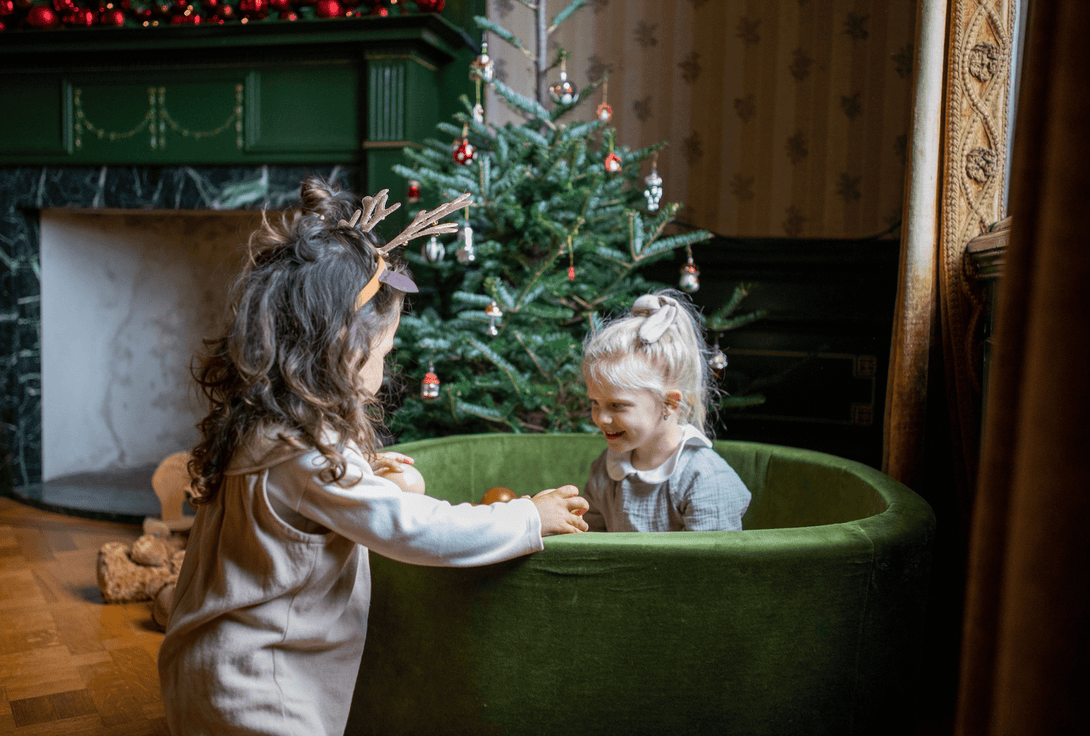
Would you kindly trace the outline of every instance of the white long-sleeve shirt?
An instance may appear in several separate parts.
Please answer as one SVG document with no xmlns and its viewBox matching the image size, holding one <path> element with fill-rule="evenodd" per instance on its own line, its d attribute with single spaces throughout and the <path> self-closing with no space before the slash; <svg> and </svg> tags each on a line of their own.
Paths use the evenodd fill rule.
<svg viewBox="0 0 1090 736">
<path fill-rule="evenodd" d="M 367 549 L 402 562 L 433 566 L 473 566 L 493 563 L 543 549 L 540 516 L 528 498 L 490 506 L 454 505 L 428 496 L 403 492 L 393 483 L 375 475 L 357 447 L 346 446 L 347 475 L 338 482 L 324 482 L 319 475 L 327 463 L 317 451 L 303 452 L 276 441 L 265 440 L 236 454 L 215 500 L 199 507 L 175 593 L 173 612 L 160 650 L 159 669 L 169 728 L 174 736 L 241 734 L 343 734 L 366 634 L 371 584 Z"/>
</svg>

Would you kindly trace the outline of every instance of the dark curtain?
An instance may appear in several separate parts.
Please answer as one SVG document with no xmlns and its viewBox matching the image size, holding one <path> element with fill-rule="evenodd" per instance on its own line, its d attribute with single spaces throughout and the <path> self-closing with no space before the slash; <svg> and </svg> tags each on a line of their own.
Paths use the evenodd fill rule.
<svg viewBox="0 0 1090 736">
<path fill-rule="evenodd" d="M 1000 291 L 994 363 L 990 374 L 982 455 L 972 519 L 956 732 L 959 736 L 1065 734 L 1090 732 L 1090 714 L 1083 700 L 1090 689 L 1090 503 L 1090 187 L 1090 4 L 1086 0 L 1031 0 L 1024 71 L 1015 130 L 1010 209 L 1014 222 Z"/>
</svg>

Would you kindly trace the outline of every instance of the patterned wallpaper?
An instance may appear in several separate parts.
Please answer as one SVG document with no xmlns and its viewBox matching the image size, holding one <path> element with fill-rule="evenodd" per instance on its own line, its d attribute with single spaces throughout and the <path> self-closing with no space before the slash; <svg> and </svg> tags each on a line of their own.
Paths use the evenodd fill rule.
<svg viewBox="0 0 1090 736">
<path fill-rule="evenodd" d="M 568 77 L 580 88 L 609 72 L 607 93 L 620 143 L 634 149 L 664 140 L 671 144 L 658 158 L 667 200 L 685 203 L 678 219 L 725 235 L 816 238 L 865 237 L 885 231 L 900 222 L 910 110 L 916 0 L 591 0 L 550 38 L 551 55 L 558 45 L 569 51 Z M 501 79 L 524 94 L 532 95 L 532 76 L 526 56 L 496 38 L 489 44 Z M 519 35 L 531 49 L 533 14 L 520 0 L 489 0 L 489 17 Z M 489 99 L 490 121 L 515 120 L 500 101 Z M 576 114 L 590 120 L 603 93 L 600 88 Z M 567 6 L 567 0 L 550 1 L 548 19 Z"/>
</svg>

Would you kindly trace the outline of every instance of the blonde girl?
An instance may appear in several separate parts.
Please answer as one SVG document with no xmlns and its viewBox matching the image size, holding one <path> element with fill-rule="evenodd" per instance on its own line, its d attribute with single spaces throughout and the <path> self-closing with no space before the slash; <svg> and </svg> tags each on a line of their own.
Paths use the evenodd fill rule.
<svg viewBox="0 0 1090 736">
<path fill-rule="evenodd" d="M 591 531 L 699 531 L 738 530 L 752 495 L 733 469 L 714 450 L 704 431 L 711 378 L 702 328 L 692 305 L 680 292 L 667 290 L 638 297 L 629 313 L 589 335 L 584 346 L 583 370 L 593 421 L 604 436 L 608 447 L 593 463 L 583 494 L 591 507 L 584 517 Z"/>
</svg>

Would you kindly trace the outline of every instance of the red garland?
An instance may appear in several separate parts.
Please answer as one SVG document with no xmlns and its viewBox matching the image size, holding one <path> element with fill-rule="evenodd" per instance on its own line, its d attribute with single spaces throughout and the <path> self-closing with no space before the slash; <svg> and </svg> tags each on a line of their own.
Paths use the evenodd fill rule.
<svg viewBox="0 0 1090 736">
<path fill-rule="evenodd" d="M 373 15 L 386 16 L 390 14 L 390 0 L 0 0 L 0 32 L 30 30 L 52 30 L 65 28 L 101 26 L 105 27 L 177 25 L 198 25 L 203 23 L 248 22 L 288 22 Z M 419 0 L 408 2 L 403 1 L 392 7 L 403 13 L 437 13 L 443 10 L 446 0 Z"/>
</svg>

